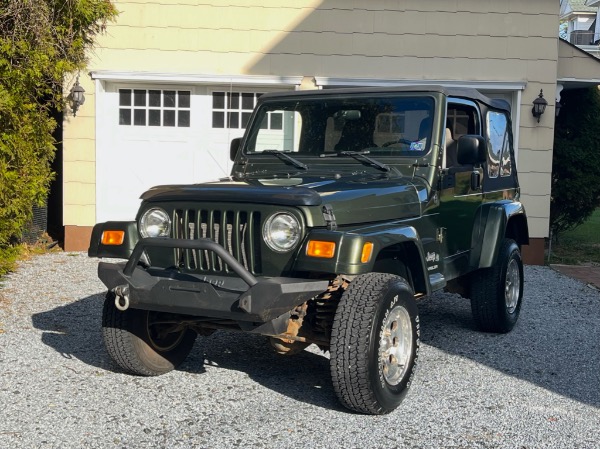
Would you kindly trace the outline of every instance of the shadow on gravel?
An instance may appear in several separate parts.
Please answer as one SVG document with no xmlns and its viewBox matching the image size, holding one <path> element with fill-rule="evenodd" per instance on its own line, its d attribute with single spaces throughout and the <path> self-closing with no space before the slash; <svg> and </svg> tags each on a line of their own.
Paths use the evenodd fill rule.
<svg viewBox="0 0 600 449">
<path fill-rule="evenodd" d="M 419 303 L 423 344 L 439 349 L 448 354 L 460 356 L 568 398 L 600 408 L 600 295 L 579 284 L 570 293 L 568 297 L 560 297 L 546 285 L 526 281 L 524 302 L 519 322 L 510 334 L 501 335 L 480 333 L 474 329 L 469 301 L 452 294 L 438 294 Z M 307 351 L 288 357 L 275 354 L 263 336 L 220 331 L 209 337 L 198 337 L 195 348 L 178 370 L 201 374 L 209 366 L 245 373 L 258 384 L 291 398 L 331 410 L 344 410 L 337 400 L 330 380 L 329 361 L 325 356 Z M 33 326 L 43 331 L 42 341 L 66 358 L 76 358 L 91 366 L 111 371 L 120 372 L 105 351 L 101 330 L 101 320 L 103 296 L 99 294 L 32 316 Z M 419 370 L 426 370 L 427 366 L 422 363 Z"/>
<path fill-rule="evenodd" d="M 557 394 L 600 408 L 600 296 L 584 287 L 567 298 L 559 298 L 553 291 L 544 292 L 545 286 L 537 284 L 531 285 L 526 282 L 524 300 L 519 321 L 511 333 L 502 335 L 481 333 L 474 328 L 469 301 L 456 295 L 446 294 L 437 294 L 419 304 L 422 331 L 421 338 L 423 343 L 439 349 L 449 354 L 461 356 Z"/>
<path fill-rule="evenodd" d="M 273 352 L 265 336 L 219 331 L 208 337 L 199 336 L 194 350 L 179 369 L 196 373 L 203 365 L 245 373 L 254 381 L 264 387 L 296 400 L 331 410 L 347 411 L 338 401 L 331 382 L 329 366 L 329 359 L 322 354 L 305 351 L 293 356 L 283 356 Z"/>
<path fill-rule="evenodd" d="M 48 311 L 32 315 L 32 322 L 34 327 L 43 331 L 42 342 L 54 349 L 63 357 L 68 359 L 77 358 L 88 365 L 108 370 L 114 370 L 115 366 L 105 350 L 102 338 L 101 325 L 102 307 L 104 299 L 104 294 L 97 294 L 83 299 Z"/>
<path fill-rule="evenodd" d="M 329 371 L 329 361 L 326 357 L 306 351 L 294 356 L 281 356 L 272 351 L 266 338 L 256 335 L 219 331 L 208 337 L 199 336 L 191 353 L 178 370 L 196 373 L 200 376 L 197 382 L 202 382 L 202 375 L 205 371 L 205 365 L 246 373 L 252 380 L 265 387 L 291 398 L 331 410 L 345 410 L 339 405 L 331 383 Z M 97 294 L 51 310 L 33 315 L 32 320 L 34 327 L 43 331 L 42 342 L 55 350 L 63 357 L 69 359 L 75 358 L 90 366 L 114 372 L 121 372 L 105 350 L 101 328 L 102 307 L 104 299 L 104 294 Z"/>
</svg>

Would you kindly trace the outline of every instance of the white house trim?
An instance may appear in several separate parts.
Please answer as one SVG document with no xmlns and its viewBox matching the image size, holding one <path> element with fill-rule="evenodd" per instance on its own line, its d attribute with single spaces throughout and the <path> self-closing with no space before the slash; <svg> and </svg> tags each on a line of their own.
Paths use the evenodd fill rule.
<svg viewBox="0 0 600 449">
<path fill-rule="evenodd" d="M 600 85 L 600 78 L 593 79 L 573 78 L 559 78 L 558 80 L 557 78 L 557 83 L 564 84 L 579 84 L 583 85 L 580 87 L 589 87 L 593 86 Z"/>
<path fill-rule="evenodd" d="M 525 81 L 504 82 L 486 81 L 467 81 L 445 80 L 413 80 L 391 79 L 357 78 L 346 78 L 322 77 L 316 76 L 315 80 L 316 86 L 336 86 L 343 87 L 362 86 L 385 87 L 394 87 L 420 85 L 429 85 L 470 88 L 498 91 L 513 91 L 524 90 L 527 84 Z"/>
<path fill-rule="evenodd" d="M 216 75 L 194 74 L 161 73 L 141 72 L 96 71 L 91 71 L 90 76 L 93 80 L 97 80 L 115 82 L 131 82 L 183 84 L 225 84 L 267 86 L 279 86 L 283 85 L 292 86 L 300 86 L 303 76 L 269 76 L 247 75 Z"/>
</svg>

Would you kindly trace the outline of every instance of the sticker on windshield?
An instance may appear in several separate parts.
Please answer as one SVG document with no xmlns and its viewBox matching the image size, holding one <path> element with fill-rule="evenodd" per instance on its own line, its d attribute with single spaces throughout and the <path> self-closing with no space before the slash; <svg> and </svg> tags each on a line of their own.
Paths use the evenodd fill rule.
<svg viewBox="0 0 600 449">
<path fill-rule="evenodd" d="M 409 151 L 423 151 L 425 145 L 423 141 L 418 141 L 416 142 L 411 142 Z"/>
</svg>

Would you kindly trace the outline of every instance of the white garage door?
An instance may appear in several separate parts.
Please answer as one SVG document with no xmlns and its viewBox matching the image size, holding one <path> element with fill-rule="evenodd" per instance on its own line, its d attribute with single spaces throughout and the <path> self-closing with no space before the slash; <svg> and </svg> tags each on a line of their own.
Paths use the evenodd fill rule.
<svg viewBox="0 0 600 449">
<path fill-rule="evenodd" d="M 186 184 L 202 182 L 228 176 L 230 172 L 229 145 L 233 138 L 242 136 L 257 99 L 266 90 L 262 89 L 239 89 L 199 86 L 185 86 L 108 84 L 100 100 L 97 117 L 96 184 L 96 221 L 121 220 L 133 220 L 140 203 L 139 196 L 150 187 L 163 184 Z M 276 119 L 269 124 L 275 131 L 279 125 Z"/>
</svg>

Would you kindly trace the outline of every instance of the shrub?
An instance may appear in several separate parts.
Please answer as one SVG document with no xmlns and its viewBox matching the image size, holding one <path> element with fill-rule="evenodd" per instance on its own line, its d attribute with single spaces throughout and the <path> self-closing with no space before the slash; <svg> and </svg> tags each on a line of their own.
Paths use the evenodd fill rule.
<svg viewBox="0 0 600 449">
<path fill-rule="evenodd" d="M 16 254 L 14 246 L 27 222 L 31 219 L 32 205 L 44 203 L 52 176 L 50 167 L 55 151 L 52 134 L 57 124 L 52 117 L 52 111 L 63 109 L 63 82 L 66 75 L 84 67 L 86 60 L 86 51 L 92 46 L 95 36 L 104 30 L 106 23 L 116 15 L 116 10 L 109 0 L 0 0 L 0 275 L 9 270 Z"/>
<path fill-rule="evenodd" d="M 551 208 L 550 213 L 550 224 L 552 235 L 556 236 L 581 224 L 588 218 L 600 204 L 600 91 L 594 86 L 593 88 L 563 91 L 562 98 L 563 106 L 556 121 L 553 158 Z"/>
</svg>

